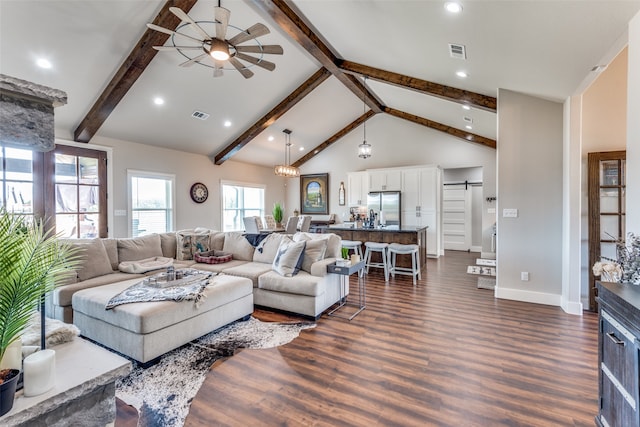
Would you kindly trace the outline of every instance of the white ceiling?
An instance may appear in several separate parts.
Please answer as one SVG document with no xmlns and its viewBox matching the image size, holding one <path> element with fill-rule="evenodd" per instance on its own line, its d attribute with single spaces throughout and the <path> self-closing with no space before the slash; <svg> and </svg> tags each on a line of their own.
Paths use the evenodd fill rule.
<svg viewBox="0 0 640 427">
<path fill-rule="evenodd" d="M 371 66 L 495 97 L 499 87 L 560 101 L 574 93 L 626 32 L 627 23 L 640 8 L 640 1 L 618 0 L 586 1 L 555 0 L 543 1 L 471 0 L 461 1 L 464 11 L 454 16 L 444 10 L 442 0 L 295 0 L 295 4 L 309 22 L 341 58 Z M 286 53 L 264 57 L 278 66 L 273 73 L 253 66 L 254 76 L 246 80 L 235 70 L 227 70 L 222 78 L 212 78 L 212 68 L 195 65 L 189 68 L 177 67 L 185 59 L 175 52 L 160 52 L 102 126 L 96 135 L 214 156 L 290 94 L 319 68 L 319 64 L 270 19 L 247 1 L 223 0 L 221 5 L 231 10 L 230 25 L 243 29 L 261 21 L 271 29 L 271 34 L 258 38 L 262 44 L 280 44 Z M 163 5 L 161 0 L 103 0 L 82 1 L 40 0 L 0 0 L 0 73 L 50 86 L 68 92 L 68 104 L 56 110 L 57 137 L 72 139 L 74 131 L 111 78 Z M 293 130 L 291 159 L 296 160 L 363 114 L 363 103 L 332 76 L 235 155 L 234 160 L 270 166 L 283 161 L 284 127 Z M 460 105 L 370 80 L 366 84 L 387 106 L 464 130 L 463 115 L 473 119 L 473 133 L 496 139 L 496 115 L 482 110 L 462 111 Z M 188 14 L 197 21 L 211 21 L 216 0 L 200 0 Z M 468 57 L 466 61 L 449 58 L 448 43 L 465 44 Z M 37 57 L 45 57 L 53 63 L 53 69 L 43 70 L 34 65 Z M 211 114 L 204 122 L 190 117 L 195 109 Z M 154 96 L 162 96 L 166 102 L 162 107 L 152 104 Z M 466 70 L 470 76 L 463 80 L 454 75 L 457 70 Z M 227 119 L 233 123 L 228 129 L 222 125 Z M 238 30 L 230 27 L 229 36 Z"/>
</svg>

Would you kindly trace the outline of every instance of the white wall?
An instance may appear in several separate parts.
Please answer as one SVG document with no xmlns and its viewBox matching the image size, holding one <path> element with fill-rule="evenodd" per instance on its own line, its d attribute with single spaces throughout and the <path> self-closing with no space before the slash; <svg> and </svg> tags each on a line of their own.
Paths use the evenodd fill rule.
<svg viewBox="0 0 640 427">
<path fill-rule="evenodd" d="M 497 258 L 497 276 L 496 297 L 556 305 L 561 305 L 562 285 L 563 151 L 563 104 L 557 103 L 500 88 L 498 92 L 498 147 L 497 186 L 499 193 L 498 203 Z M 507 209 L 518 209 L 518 218 L 502 218 L 502 210 Z M 529 272 L 529 281 L 521 281 L 521 272 Z"/>
<path fill-rule="evenodd" d="M 207 156 L 194 154 L 112 139 L 96 137 L 92 140 L 92 144 L 109 147 L 113 147 L 113 158 L 110 166 L 112 186 L 109 191 L 110 205 L 113 210 L 128 210 L 127 183 L 127 170 L 131 169 L 172 174 L 176 175 L 176 213 L 176 230 L 197 227 L 206 227 L 214 229 L 221 229 L 221 205 L 220 180 L 226 180 L 265 185 L 265 209 L 269 215 L 274 202 L 285 200 L 285 179 L 274 175 L 273 169 L 228 160 L 221 166 L 214 165 Z M 209 198 L 202 205 L 192 201 L 189 195 L 190 186 L 196 182 L 203 182 L 209 189 Z M 113 211 L 109 213 L 112 219 L 113 229 L 108 233 L 112 237 L 126 237 L 128 233 L 127 217 L 115 216 Z"/>
<path fill-rule="evenodd" d="M 451 168 L 482 167 L 483 177 L 484 198 L 496 195 L 495 169 L 496 165 L 496 150 L 491 148 L 467 142 L 440 132 L 385 114 L 379 114 L 367 121 L 367 140 L 372 146 L 372 156 L 368 159 L 357 158 L 357 147 L 362 141 L 363 136 L 361 127 L 353 131 L 306 163 L 300 168 L 303 174 L 329 172 L 330 190 L 329 211 L 337 214 L 341 220 L 348 217 L 348 206 L 338 206 L 338 190 L 341 180 L 347 185 L 347 172 L 376 168 L 393 167 L 434 164 L 439 165 L 444 169 Z M 483 201 L 483 218 L 482 222 L 483 236 L 482 244 L 483 250 L 489 252 L 491 247 L 491 228 L 495 221 L 495 214 L 487 214 L 487 209 L 494 206 Z M 287 191 L 287 202 L 289 206 L 299 207 L 299 180 L 291 179 Z"/>
<path fill-rule="evenodd" d="M 640 119 L 640 77 L 640 32 L 640 12 L 631 20 L 629 28 L 628 67 L 627 110 L 627 179 L 626 230 L 640 235 Z"/>
</svg>

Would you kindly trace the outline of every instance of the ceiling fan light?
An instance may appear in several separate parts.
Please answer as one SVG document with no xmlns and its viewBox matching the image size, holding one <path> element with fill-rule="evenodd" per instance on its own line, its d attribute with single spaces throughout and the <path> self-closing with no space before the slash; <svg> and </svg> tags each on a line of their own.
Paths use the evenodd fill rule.
<svg viewBox="0 0 640 427">
<path fill-rule="evenodd" d="M 211 47 L 209 53 L 213 59 L 221 61 L 228 60 L 230 55 L 227 43 L 221 40 L 214 38 L 211 42 Z"/>
</svg>

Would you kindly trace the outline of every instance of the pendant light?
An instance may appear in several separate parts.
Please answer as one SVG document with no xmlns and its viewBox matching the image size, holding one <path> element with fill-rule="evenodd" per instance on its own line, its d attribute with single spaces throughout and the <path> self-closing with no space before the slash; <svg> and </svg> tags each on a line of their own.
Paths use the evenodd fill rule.
<svg viewBox="0 0 640 427">
<path fill-rule="evenodd" d="M 300 173 L 299 168 L 290 165 L 290 148 L 291 144 L 290 139 L 290 135 L 292 131 L 288 129 L 284 129 L 286 145 L 285 150 L 285 161 L 283 165 L 276 165 L 274 171 L 276 175 L 288 178 L 292 178 L 299 177 Z"/>
<path fill-rule="evenodd" d="M 369 158 L 371 155 L 371 149 L 372 149 L 371 145 L 367 143 L 366 138 L 366 118 L 363 124 L 363 141 L 358 147 L 358 157 L 365 159 Z M 366 75 L 363 80 L 363 114 L 367 113 L 366 112 L 366 104 L 365 100 L 366 92 Z"/>
</svg>

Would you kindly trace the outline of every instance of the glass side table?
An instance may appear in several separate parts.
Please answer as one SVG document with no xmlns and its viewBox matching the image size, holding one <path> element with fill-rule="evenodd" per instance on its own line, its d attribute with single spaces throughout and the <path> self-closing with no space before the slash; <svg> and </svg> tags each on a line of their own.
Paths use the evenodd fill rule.
<svg viewBox="0 0 640 427">
<path fill-rule="evenodd" d="M 327 315 L 332 316 L 339 317 L 344 319 L 351 320 L 366 308 L 366 293 L 364 273 L 365 263 L 363 260 L 353 265 L 343 266 L 339 266 L 334 263 L 327 266 L 327 272 L 340 275 L 341 276 L 340 295 L 341 297 L 337 307 L 333 308 Z M 359 294 L 357 303 L 347 301 L 346 291 L 349 281 L 349 276 L 357 272 L 358 282 L 358 288 Z M 350 306 L 358 308 L 352 315 L 343 315 L 337 311 L 346 306 Z"/>
</svg>

